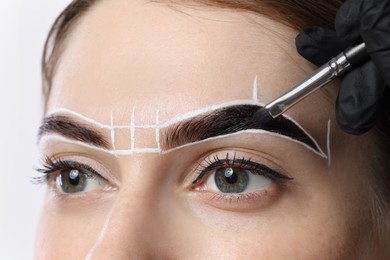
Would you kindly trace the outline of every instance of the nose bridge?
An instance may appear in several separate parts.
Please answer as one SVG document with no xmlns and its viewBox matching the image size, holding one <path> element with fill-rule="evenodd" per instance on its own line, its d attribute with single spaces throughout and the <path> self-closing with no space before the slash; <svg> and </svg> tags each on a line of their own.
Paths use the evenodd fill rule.
<svg viewBox="0 0 390 260">
<path fill-rule="evenodd" d="M 159 179 L 153 171 L 159 168 L 158 163 L 152 165 L 146 163 L 154 159 L 149 156 L 137 156 L 127 161 L 122 168 L 122 179 L 120 188 L 115 197 L 112 207 L 107 215 L 99 236 L 96 240 L 88 255 L 87 259 L 148 259 L 151 252 L 155 251 L 153 248 L 153 241 L 159 239 L 159 222 L 161 219 L 159 215 L 158 205 L 159 201 Z"/>
<path fill-rule="evenodd" d="M 87 258 L 92 259 L 142 259 L 147 258 L 146 253 L 154 250 L 152 248 L 148 248 L 150 245 L 150 241 L 153 237 L 152 226 L 153 221 L 150 216 L 156 216 L 154 212 L 147 212 L 151 209 L 144 206 L 146 204 L 140 205 L 142 201 L 138 201 L 135 203 L 128 203 L 118 202 L 111 210 L 107 216 L 104 224 L 98 237 L 90 251 Z"/>
</svg>

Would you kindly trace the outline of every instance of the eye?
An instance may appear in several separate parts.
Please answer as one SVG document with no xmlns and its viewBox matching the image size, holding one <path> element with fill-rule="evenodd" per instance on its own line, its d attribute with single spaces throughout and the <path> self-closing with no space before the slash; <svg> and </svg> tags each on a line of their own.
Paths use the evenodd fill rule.
<svg viewBox="0 0 390 260">
<path fill-rule="evenodd" d="M 232 157 L 227 153 L 226 158 L 221 159 L 216 155 L 207 158 L 203 164 L 200 164 L 200 172 L 197 178 L 193 182 L 196 191 L 197 190 L 207 191 L 220 194 L 249 194 L 261 190 L 269 189 L 273 184 L 282 184 L 289 180 L 293 179 L 279 172 L 264 164 L 256 162 L 251 159 L 247 159 L 243 157 L 238 158 L 236 154 Z"/>
<path fill-rule="evenodd" d="M 107 190 L 112 188 L 108 181 L 93 168 L 86 164 L 75 161 L 52 160 L 49 158 L 45 158 L 42 169 L 38 169 L 43 175 L 35 179 L 35 183 L 45 183 L 50 186 L 58 192 L 64 194 L 71 194 L 84 193 L 99 190 Z"/>
<path fill-rule="evenodd" d="M 87 192 L 101 189 L 100 190 L 104 189 L 107 185 L 106 181 L 96 176 L 89 174 L 83 172 L 83 171 L 76 169 L 64 169 L 60 173 L 56 178 L 56 185 L 59 190 L 64 193 L 70 194 L 75 193 Z"/>
<path fill-rule="evenodd" d="M 243 168 L 233 167 L 224 167 L 216 170 L 209 176 L 206 182 L 206 188 L 210 191 L 226 193 L 236 193 L 251 192 L 268 187 L 273 184 L 273 181 L 269 178 L 256 174 L 249 170 Z"/>
</svg>

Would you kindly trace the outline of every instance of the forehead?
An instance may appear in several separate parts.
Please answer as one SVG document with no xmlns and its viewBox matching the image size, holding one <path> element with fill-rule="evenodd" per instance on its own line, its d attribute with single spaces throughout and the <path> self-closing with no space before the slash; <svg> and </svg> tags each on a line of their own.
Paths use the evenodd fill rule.
<svg viewBox="0 0 390 260">
<path fill-rule="evenodd" d="M 127 120 L 134 111 L 137 116 L 138 124 L 149 124 L 154 122 L 157 112 L 163 122 L 181 114 L 212 105 L 224 103 L 234 100 L 252 100 L 254 80 L 257 76 L 257 95 L 261 103 L 268 102 L 302 79 L 312 67 L 297 54 L 293 45 L 296 32 L 285 26 L 262 16 L 239 12 L 234 10 L 208 9 L 204 7 L 190 8 L 182 6 L 169 7 L 163 4 L 119 0 L 117 1 L 103 1 L 82 18 L 69 37 L 55 76 L 48 111 L 58 108 L 65 108 L 75 111 L 106 124 L 110 124 L 110 114 L 115 115 L 115 120 Z M 321 98 L 314 96 L 315 103 L 324 102 Z M 311 106 L 311 101 L 301 106 L 302 111 L 305 106 Z M 300 114 L 298 109 L 291 113 Z"/>
</svg>

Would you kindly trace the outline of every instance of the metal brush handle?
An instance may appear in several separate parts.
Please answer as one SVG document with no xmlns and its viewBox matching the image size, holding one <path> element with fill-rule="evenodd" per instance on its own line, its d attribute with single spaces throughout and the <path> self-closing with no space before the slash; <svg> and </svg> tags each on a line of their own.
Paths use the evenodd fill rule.
<svg viewBox="0 0 390 260">
<path fill-rule="evenodd" d="M 368 55 L 364 43 L 360 44 L 348 49 L 338 55 L 322 66 L 305 79 L 296 85 L 288 91 L 276 99 L 265 106 L 271 116 L 275 118 L 283 113 L 304 98 L 310 94 L 346 72 L 354 66 L 356 66 L 368 59 Z"/>
</svg>

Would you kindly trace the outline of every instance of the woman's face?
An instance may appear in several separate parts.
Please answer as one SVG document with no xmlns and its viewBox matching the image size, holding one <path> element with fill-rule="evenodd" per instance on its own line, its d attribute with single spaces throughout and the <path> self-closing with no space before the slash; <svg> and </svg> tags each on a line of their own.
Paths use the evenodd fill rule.
<svg viewBox="0 0 390 260">
<path fill-rule="evenodd" d="M 315 93 L 286 113 L 289 117 L 270 127 L 259 127 L 252 123 L 251 116 L 258 106 L 275 98 L 312 71 L 313 67 L 296 53 L 293 42 L 297 32 L 277 22 L 262 16 L 232 10 L 180 5 L 169 6 L 159 3 L 117 0 L 101 2 L 79 21 L 68 39 L 56 71 L 46 117 L 40 132 L 40 146 L 48 177 L 48 190 L 39 228 L 36 250 L 37 257 L 51 259 L 79 259 L 87 257 L 94 259 L 304 259 L 353 259 L 369 246 L 363 238 L 371 228 L 366 224 L 368 180 L 368 164 L 361 141 L 343 134 L 338 130 L 333 117 L 333 100 L 323 92 Z"/>
</svg>

